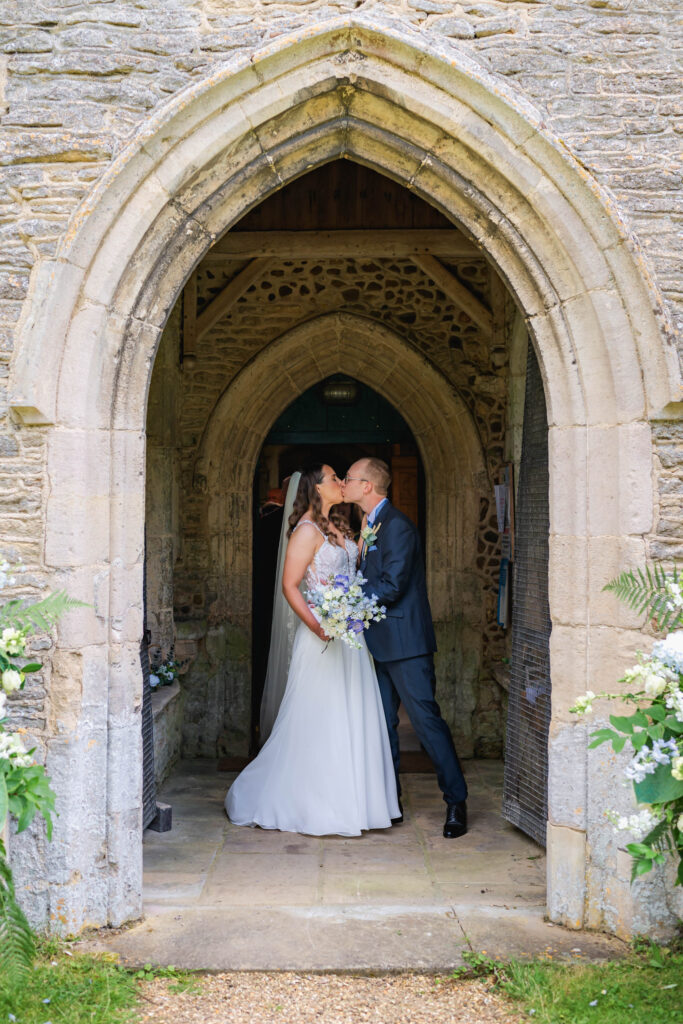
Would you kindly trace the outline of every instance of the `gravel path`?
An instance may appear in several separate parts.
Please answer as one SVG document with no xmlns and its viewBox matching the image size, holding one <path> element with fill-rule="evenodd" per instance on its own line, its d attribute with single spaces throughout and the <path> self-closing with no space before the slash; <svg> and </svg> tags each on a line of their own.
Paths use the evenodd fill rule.
<svg viewBox="0 0 683 1024">
<path fill-rule="evenodd" d="M 140 1019 L 141 1024 L 280 1024 L 361 1024 L 365 1022 L 405 1024 L 519 1024 L 524 1019 L 501 996 L 490 991 L 483 981 L 438 981 L 434 976 L 415 973 L 375 977 L 344 975 L 315 975 L 291 972 L 273 973 L 239 972 L 203 976 L 199 981 L 200 991 L 179 993 L 173 991 L 174 981 L 166 979 L 156 979 L 141 986 L 144 1006 Z"/>
</svg>

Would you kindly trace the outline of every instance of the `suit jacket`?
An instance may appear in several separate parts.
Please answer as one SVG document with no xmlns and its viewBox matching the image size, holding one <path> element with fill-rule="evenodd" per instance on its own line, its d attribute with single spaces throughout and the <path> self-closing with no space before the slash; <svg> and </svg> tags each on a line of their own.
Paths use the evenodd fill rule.
<svg viewBox="0 0 683 1024">
<path fill-rule="evenodd" d="M 361 562 L 361 572 L 367 580 L 364 590 L 369 595 L 375 594 L 381 604 L 386 606 L 387 619 L 370 625 L 365 635 L 368 648 L 376 661 L 394 661 L 431 653 L 437 649 L 428 597 L 419 535 L 416 526 L 404 514 L 387 502 L 380 511 L 374 526 L 381 524 L 373 550 L 368 549 Z"/>
</svg>

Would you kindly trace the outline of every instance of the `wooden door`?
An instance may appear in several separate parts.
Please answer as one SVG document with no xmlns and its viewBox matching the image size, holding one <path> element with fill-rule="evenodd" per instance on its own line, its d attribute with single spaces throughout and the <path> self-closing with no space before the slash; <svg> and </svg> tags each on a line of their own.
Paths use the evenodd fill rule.
<svg viewBox="0 0 683 1024">
<path fill-rule="evenodd" d="M 419 527 L 418 486 L 418 459 L 416 454 L 401 454 L 401 445 L 394 445 L 392 449 L 391 464 L 392 481 L 391 498 L 393 504 L 413 521 Z"/>
</svg>

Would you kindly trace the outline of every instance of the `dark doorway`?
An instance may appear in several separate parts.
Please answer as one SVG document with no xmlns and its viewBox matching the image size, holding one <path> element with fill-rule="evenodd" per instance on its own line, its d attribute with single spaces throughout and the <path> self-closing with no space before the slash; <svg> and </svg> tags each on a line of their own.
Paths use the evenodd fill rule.
<svg viewBox="0 0 683 1024">
<path fill-rule="evenodd" d="M 424 471 L 415 439 L 408 425 L 398 411 L 373 389 L 351 378 L 338 374 L 307 390 L 278 417 L 264 443 L 255 474 L 253 499 L 254 522 L 252 605 L 253 610 L 252 677 L 252 753 L 257 752 L 260 707 L 267 666 L 278 548 L 283 510 L 273 501 L 283 481 L 298 469 L 314 463 L 328 462 L 342 477 L 353 462 L 360 458 L 374 456 L 388 462 L 394 479 L 389 495 L 393 503 L 413 519 L 420 530 L 424 551 L 425 537 L 425 490 Z M 351 525 L 357 532 L 360 528 L 360 513 L 352 506 L 348 509 Z"/>
</svg>

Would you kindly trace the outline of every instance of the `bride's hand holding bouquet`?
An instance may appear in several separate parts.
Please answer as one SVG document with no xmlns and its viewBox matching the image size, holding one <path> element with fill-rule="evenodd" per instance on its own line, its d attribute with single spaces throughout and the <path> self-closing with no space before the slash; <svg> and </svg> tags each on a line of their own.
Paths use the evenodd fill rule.
<svg viewBox="0 0 683 1024">
<path fill-rule="evenodd" d="M 358 637 L 371 623 L 380 621 L 386 617 L 386 610 L 384 606 L 379 605 L 376 595 L 368 596 L 363 592 L 363 585 L 366 581 L 359 571 L 347 574 L 337 574 L 309 589 L 307 596 L 308 603 L 325 634 L 327 640 L 340 639 L 353 648 L 361 648 Z"/>
</svg>

